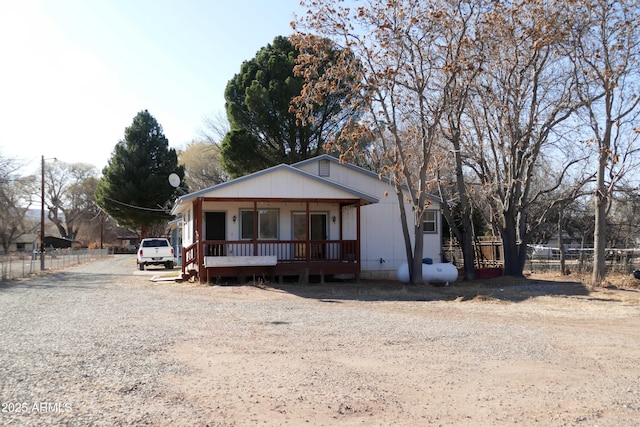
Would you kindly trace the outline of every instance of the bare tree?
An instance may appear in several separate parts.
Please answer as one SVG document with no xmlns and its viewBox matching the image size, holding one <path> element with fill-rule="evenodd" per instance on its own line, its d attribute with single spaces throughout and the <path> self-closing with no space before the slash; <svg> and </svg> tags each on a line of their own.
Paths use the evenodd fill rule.
<svg viewBox="0 0 640 427">
<path fill-rule="evenodd" d="M 538 182 L 538 191 L 533 185 L 542 152 L 562 139 L 555 133 L 560 125 L 571 117 L 579 105 L 572 97 L 574 86 L 570 65 L 559 49 L 568 36 L 571 11 L 564 8 L 565 2 L 538 2 L 522 0 L 508 3 L 493 2 L 478 26 L 486 59 L 479 77 L 474 101 L 475 109 L 472 113 L 474 143 L 469 145 L 469 155 L 472 161 L 468 163 L 473 170 L 481 186 L 481 196 L 488 201 L 492 226 L 501 235 L 505 257 L 505 275 L 521 276 L 526 258 L 527 242 L 533 230 L 530 213 L 531 206 L 542 194 L 551 192 L 558 188 L 569 170 L 579 160 L 570 158 L 557 162 L 558 173 L 546 183 Z M 546 220 L 543 211 L 537 222 Z M 563 156 L 563 150 L 556 150 L 556 156 Z"/>
<path fill-rule="evenodd" d="M 6 253 L 10 246 L 16 239 L 25 234 L 33 232 L 33 228 L 28 222 L 26 217 L 29 209 L 33 202 L 33 194 L 37 194 L 36 187 L 36 180 L 35 176 L 30 176 L 22 177 L 17 174 L 22 164 L 14 159 L 5 157 L 0 154 L 0 244 Z"/>
<path fill-rule="evenodd" d="M 98 180 L 94 166 L 81 163 L 70 164 L 62 162 L 50 163 L 45 170 L 45 199 L 48 209 L 48 217 L 55 225 L 61 237 L 75 240 L 82 223 L 97 215 L 98 211 L 94 195 Z"/>
<path fill-rule="evenodd" d="M 448 56 L 447 63 L 455 67 L 455 72 L 449 72 L 449 82 L 444 88 L 445 101 L 443 105 L 445 110 L 440 123 L 443 140 L 448 142 L 449 146 L 442 149 L 450 151 L 451 155 L 440 156 L 435 159 L 439 161 L 437 169 L 438 189 L 442 202 L 442 212 L 448 223 L 453 234 L 460 243 L 463 256 L 464 278 L 470 280 L 475 279 L 475 253 L 473 243 L 474 236 L 472 196 L 469 191 L 471 187 L 467 183 L 465 145 L 468 141 L 467 135 L 469 131 L 467 111 L 470 107 L 470 102 L 476 80 L 480 74 L 484 63 L 484 52 L 473 31 L 484 9 L 480 2 L 452 2 L 448 11 L 450 25 L 444 28 L 445 32 L 441 35 L 443 44 L 452 47 L 442 52 Z M 443 175 L 443 168 L 449 169 L 454 176 L 452 185 L 446 185 L 450 182 Z M 454 207 L 459 217 L 458 222 L 454 218 Z"/>
<path fill-rule="evenodd" d="M 640 214 L 640 193 L 637 187 L 631 188 L 627 187 L 619 190 L 613 197 L 612 206 L 608 216 L 607 227 L 611 231 L 607 233 L 609 247 L 626 248 L 637 248 L 640 243 L 640 224 L 638 221 Z"/>
<path fill-rule="evenodd" d="M 301 2 L 308 8 L 308 14 L 297 23 L 297 29 L 307 29 L 321 37 L 298 36 L 297 47 L 303 50 L 315 41 L 314 51 L 321 51 L 318 45 L 328 38 L 344 48 L 344 53 L 327 69 L 320 73 L 317 67 L 321 62 L 313 55 L 302 55 L 298 70 L 306 76 L 308 82 L 296 104 L 304 118 L 304 103 L 311 105 L 322 101 L 323 94 L 330 93 L 337 85 L 353 79 L 355 90 L 347 107 L 363 112 L 357 123 L 347 127 L 341 134 L 334 136 L 335 146 L 343 148 L 343 155 L 358 154 L 360 141 L 366 139 L 379 141 L 385 161 L 379 174 L 391 182 L 399 204 L 411 283 L 422 283 L 423 231 L 424 213 L 431 203 L 430 192 L 435 181 L 435 145 L 440 138 L 440 124 L 456 78 L 464 70 L 473 70 L 475 64 L 463 55 L 459 47 L 467 42 L 464 20 L 470 9 L 461 2 L 435 1 L 429 2 L 369 0 L 351 8 L 338 0 L 320 2 L 310 0 Z M 461 28 L 464 32 L 456 38 L 446 38 L 441 34 L 453 34 Z M 406 220 L 410 215 L 414 230 L 409 230 Z M 412 207 L 410 212 L 405 211 L 405 201 Z M 314 81 L 322 73 L 322 78 Z"/>
<path fill-rule="evenodd" d="M 224 172 L 220 164 L 220 145 L 209 142 L 192 142 L 185 147 L 185 149 L 178 152 L 178 160 L 185 168 L 185 180 L 190 191 L 195 191 L 207 188 L 225 181 L 229 178 Z"/>
<path fill-rule="evenodd" d="M 640 2 L 633 0 L 612 1 L 595 0 L 582 3 L 574 12 L 578 18 L 570 51 L 570 56 L 575 66 L 575 75 L 579 84 L 577 94 L 586 105 L 583 117 L 592 133 L 584 139 L 595 147 L 598 156 L 594 200 L 595 214 L 593 284 L 600 284 L 606 275 L 605 250 L 607 239 L 607 218 L 613 194 L 629 173 L 640 166 L 638 139 L 640 135 L 640 33 L 638 26 L 640 19 Z"/>
<path fill-rule="evenodd" d="M 227 134 L 230 130 L 230 125 L 225 113 L 220 111 L 212 116 L 208 116 L 204 118 L 204 127 L 199 130 L 198 133 L 202 142 L 206 142 L 211 144 L 218 145 L 222 142 Z"/>
</svg>

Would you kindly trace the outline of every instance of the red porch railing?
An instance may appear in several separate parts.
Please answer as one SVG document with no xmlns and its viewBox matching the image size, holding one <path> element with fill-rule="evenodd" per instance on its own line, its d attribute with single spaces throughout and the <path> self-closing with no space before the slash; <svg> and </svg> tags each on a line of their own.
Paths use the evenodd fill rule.
<svg viewBox="0 0 640 427">
<path fill-rule="evenodd" d="M 347 263 L 354 264 L 358 263 L 357 248 L 357 240 L 312 240 L 308 241 L 292 240 L 270 240 L 244 241 L 208 241 L 196 242 L 182 249 L 182 268 L 183 274 L 188 270 L 197 270 L 201 275 L 203 266 L 199 259 L 209 256 L 277 256 L 277 266 L 284 267 L 298 265 L 301 269 L 307 265 L 312 266 L 321 263 L 326 265 L 337 264 L 343 265 Z M 332 274 L 329 267 L 327 274 Z M 200 257 L 198 251 L 202 251 Z"/>
<path fill-rule="evenodd" d="M 356 262 L 356 240 L 313 240 L 309 241 L 289 240 L 261 240 L 259 241 L 203 241 L 202 244 L 204 256 L 276 256 L 279 263 L 288 263 L 318 261 L 329 262 L 343 262 L 347 261 Z"/>
<path fill-rule="evenodd" d="M 182 272 L 184 273 L 188 270 L 192 270 L 187 267 L 194 265 L 197 271 L 198 261 L 198 254 L 197 249 L 199 245 L 199 242 L 195 242 L 187 247 L 182 247 Z"/>
</svg>

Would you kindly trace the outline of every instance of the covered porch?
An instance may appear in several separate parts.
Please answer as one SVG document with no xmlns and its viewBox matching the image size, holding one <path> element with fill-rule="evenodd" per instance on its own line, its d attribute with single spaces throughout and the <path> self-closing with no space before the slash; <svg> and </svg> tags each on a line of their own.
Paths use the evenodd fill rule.
<svg viewBox="0 0 640 427">
<path fill-rule="evenodd" d="M 283 276 L 318 275 L 350 275 L 358 279 L 361 266 L 361 208 L 363 201 L 359 198 L 332 198 L 328 199 L 310 198 L 256 198 L 198 197 L 193 200 L 192 234 L 194 240 L 182 248 L 182 278 L 195 276 L 203 283 L 219 277 L 233 277 L 246 280 L 256 277 L 282 280 Z"/>
</svg>

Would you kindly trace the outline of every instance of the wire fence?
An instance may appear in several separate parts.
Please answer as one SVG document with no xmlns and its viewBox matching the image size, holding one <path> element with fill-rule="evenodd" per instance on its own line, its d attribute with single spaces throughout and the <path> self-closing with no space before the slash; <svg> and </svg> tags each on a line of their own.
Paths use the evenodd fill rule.
<svg viewBox="0 0 640 427">
<path fill-rule="evenodd" d="M 630 274 L 640 269 L 640 259 L 636 258 L 631 259 L 614 257 L 608 257 L 605 264 L 607 272 L 612 273 Z M 537 259 L 529 257 L 525 263 L 524 272 L 561 272 L 561 263 L 559 259 L 550 258 L 546 259 Z M 582 259 L 570 259 L 565 260 L 564 269 L 569 272 L 588 273 L 593 270 L 593 262 L 592 258 Z"/>
<path fill-rule="evenodd" d="M 559 248 L 539 245 L 530 245 L 523 272 L 546 272 L 561 271 L 562 266 Z M 504 268 L 504 253 L 501 240 L 492 237 L 480 237 L 473 243 L 475 254 L 475 269 Z M 608 272 L 625 274 L 632 273 L 640 268 L 640 249 L 636 248 L 625 249 L 607 248 L 605 252 L 606 266 Z M 571 272 L 588 273 L 593 270 L 593 249 L 583 249 L 568 247 L 564 251 L 564 269 Z M 443 256 L 446 261 L 454 263 L 459 268 L 463 268 L 463 261 L 462 250 L 456 240 L 446 241 L 443 247 Z"/>
<path fill-rule="evenodd" d="M 18 252 L 9 254 L 0 254 L 0 281 L 5 281 L 28 277 L 42 273 L 41 264 L 40 253 Z M 45 252 L 44 259 L 44 270 L 56 270 L 109 256 L 109 249 L 59 249 Z"/>
</svg>

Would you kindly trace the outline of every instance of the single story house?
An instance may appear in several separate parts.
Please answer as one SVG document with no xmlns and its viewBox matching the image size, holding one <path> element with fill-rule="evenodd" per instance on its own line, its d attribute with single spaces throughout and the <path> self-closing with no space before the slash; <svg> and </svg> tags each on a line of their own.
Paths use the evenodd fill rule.
<svg viewBox="0 0 640 427">
<path fill-rule="evenodd" d="M 34 251 L 34 248 L 37 248 L 39 237 L 37 234 L 22 234 L 14 239 L 9 245 L 7 251 L 8 253 L 19 252 L 30 252 Z"/>
<path fill-rule="evenodd" d="M 327 155 L 323 155 L 291 165 L 283 164 L 179 197 L 171 212 L 182 220 L 182 276 L 197 275 L 202 282 L 216 277 L 297 276 L 304 273 L 312 275 L 347 275 L 365 278 L 395 279 L 398 266 L 407 261 L 397 198 L 392 187 L 375 173 Z M 429 257 L 435 262 L 441 262 L 441 228 L 440 201 L 433 196 L 425 220 L 423 257 Z M 409 230 L 413 234 L 412 208 L 406 202 Z"/>
</svg>

